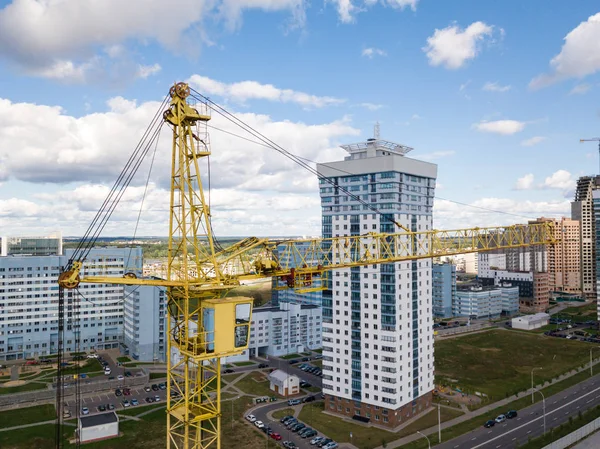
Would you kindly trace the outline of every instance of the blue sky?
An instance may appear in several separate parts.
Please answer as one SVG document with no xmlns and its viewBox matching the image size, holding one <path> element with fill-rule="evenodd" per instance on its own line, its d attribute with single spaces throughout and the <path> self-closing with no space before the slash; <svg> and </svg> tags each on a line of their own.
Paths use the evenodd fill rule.
<svg viewBox="0 0 600 449">
<path fill-rule="evenodd" d="M 338 145 L 371 137 L 376 120 L 381 123 L 381 137 L 416 148 L 409 156 L 439 164 L 439 184 L 434 219 L 437 228 L 508 224 L 543 215 L 568 215 L 577 176 L 599 173 L 598 148 L 594 143 L 579 144 L 579 138 L 599 136 L 600 7 L 594 1 L 505 1 L 501 2 L 412 0 L 174 0 L 167 2 L 148 0 L 90 2 L 86 0 L 0 0 L 0 234 L 25 235 L 61 230 L 67 235 L 81 235 L 172 82 L 188 79 L 195 88 L 242 117 L 274 141 L 301 156 L 324 163 L 344 156 Z M 274 152 L 215 130 L 211 131 L 214 229 L 221 235 L 319 235 L 320 212 L 316 181 Z M 165 235 L 169 141 L 163 133 L 138 233 L 142 235 Z M 129 192 L 105 235 L 132 233 L 144 193 L 147 166 Z M 242 134 L 217 116 L 213 126 Z M 459 204 L 448 200 L 505 212 L 501 214 Z"/>
</svg>

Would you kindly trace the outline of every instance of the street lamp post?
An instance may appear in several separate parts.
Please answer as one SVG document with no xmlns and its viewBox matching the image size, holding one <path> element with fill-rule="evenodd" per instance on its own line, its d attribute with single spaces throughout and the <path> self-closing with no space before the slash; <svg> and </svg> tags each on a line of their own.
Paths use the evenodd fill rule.
<svg viewBox="0 0 600 449">
<path fill-rule="evenodd" d="M 416 433 L 417 433 L 425 438 L 428 442 L 428 448 L 431 449 L 431 445 L 429 440 L 427 436 L 419 431 L 416 431 Z"/>
<path fill-rule="evenodd" d="M 593 349 L 600 349 L 600 347 L 592 347 L 590 350 L 590 376 L 593 376 L 592 356 L 592 353 Z"/>
<path fill-rule="evenodd" d="M 534 389 L 533 378 L 533 374 L 534 370 L 538 369 L 540 370 L 543 368 L 539 367 L 533 367 L 531 371 L 531 384 L 532 394 L 531 392 L 532 405 L 534 402 Z"/>
<path fill-rule="evenodd" d="M 543 417 L 544 435 L 546 432 L 546 416 L 545 401 L 545 397 L 543 393 L 539 390 L 536 389 L 535 392 L 537 392 L 541 394 L 543 399 Z"/>
<path fill-rule="evenodd" d="M 441 406 L 439 402 L 438 405 L 438 443 L 440 443 L 442 442 L 441 437 Z"/>
</svg>

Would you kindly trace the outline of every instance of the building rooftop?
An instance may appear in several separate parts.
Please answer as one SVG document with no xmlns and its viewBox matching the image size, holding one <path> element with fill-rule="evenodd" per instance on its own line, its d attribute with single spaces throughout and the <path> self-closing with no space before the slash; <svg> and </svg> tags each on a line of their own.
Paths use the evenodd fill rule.
<svg viewBox="0 0 600 449">
<path fill-rule="evenodd" d="M 534 322 L 542 320 L 550 319 L 550 315 L 546 313 L 537 313 L 532 315 L 527 315 L 515 318 L 514 319 L 521 321 L 530 322 Z"/>
<path fill-rule="evenodd" d="M 293 377 L 298 377 L 294 375 L 286 373 L 285 371 L 281 370 L 277 369 L 269 374 L 270 379 L 271 377 L 281 382 L 285 382 L 288 378 Z"/>
<path fill-rule="evenodd" d="M 394 154 L 403 156 L 409 152 L 413 150 L 413 148 L 403 145 L 388 141 L 387 140 L 371 138 L 366 141 L 352 144 L 341 145 L 341 147 L 350 153 L 361 152 L 365 151 L 370 148 L 374 148 L 377 150 L 384 150 Z"/>
<path fill-rule="evenodd" d="M 115 412 L 108 412 L 110 413 L 96 414 L 97 415 L 84 416 L 79 418 L 80 422 L 80 426 L 83 428 L 94 427 L 92 426 L 103 425 L 118 422 L 119 420 Z"/>
</svg>

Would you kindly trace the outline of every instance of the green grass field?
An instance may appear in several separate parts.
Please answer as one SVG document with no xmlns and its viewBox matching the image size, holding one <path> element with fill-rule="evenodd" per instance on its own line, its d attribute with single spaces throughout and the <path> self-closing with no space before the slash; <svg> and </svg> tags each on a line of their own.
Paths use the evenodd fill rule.
<svg viewBox="0 0 600 449">
<path fill-rule="evenodd" d="M 275 392 L 270 389 L 270 383 L 263 374 L 259 372 L 255 372 L 246 376 L 235 384 L 240 390 L 247 394 L 262 396 L 275 396 L 280 397 Z"/>
<path fill-rule="evenodd" d="M 42 383 L 33 382 L 31 383 L 27 383 L 22 385 L 11 387 L 4 387 L 0 388 L 0 395 L 12 394 L 43 389 L 47 388 L 46 384 Z"/>
<path fill-rule="evenodd" d="M 491 402 L 503 399 L 508 396 L 530 388 L 532 367 L 542 367 L 542 370 L 536 370 L 534 378 L 537 384 L 549 381 L 561 374 L 586 363 L 589 359 L 589 345 L 581 342 L 548 337 L 537 334 L 527 334 L 498 330 L 437 341 L 435 345 L 436 363 L 436 384 L 451 384 L 468 393 L 481 392 L 487 394 Z M 450 382 L 450 378 L 459 382 Z"/>
<path fill-rule="evenodd" d="M 14 409 L 0 412 L 0 428 L 7 428 L 27 424 L 51 420 L 55 419 L 56 416 L 54 406 L 49 404 L 39 405 L 40 406 Z"/>
</svg>

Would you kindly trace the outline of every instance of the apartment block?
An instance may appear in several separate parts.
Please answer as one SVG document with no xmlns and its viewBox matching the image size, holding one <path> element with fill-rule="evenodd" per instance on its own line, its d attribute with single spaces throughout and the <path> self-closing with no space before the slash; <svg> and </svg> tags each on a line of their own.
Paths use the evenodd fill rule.
<svg viewBox="0 0 600 449">
<path fill-rule="evenodd" d="M 519 288 L 508 283 L 505 283 L 498 287 L 492 286 L 475 286 L 459 287 L 456 294 L 456 299 L 453 308 L 453 312 L 454 316 L 460 316 L 469 317 L 473 319 L 486 318 L 490 319 L 499 317 L 503 313 L 508 315 L 516 313 L 519 308 Z"/>
<path fill-rule="evenodd" d="M 61 232 L 57 232 L 46 236 L 13 237 L 9 236 L 0 236 L 0 256 L 23 255 L 36 256 L 63 255 L 63 244 Z"/>
<path fill-rule="evenodd" d="M 528 222 L 531 224 L 550 223 L 553 225 L 553 233 L 556 243 L 547 246 L 548 270 L 548 284 L 550 292 L 564 292 L 577 295 L 581 294 L 581 268 L 580 239 L 581 233 L 579 221 L 564 217 L 560 218 L 549 218 L 541 217 L 536 220 Z"/>
<path fill-rule="evenodd" d="M 589 299 L 597 299 L 597 262 L 596 264 L 598 238 L 596 235 L 596 215 L 594 209 L 594 192 L 600 189 L 600 176 L 586 176 L 578 178 L 575 194 L 575 200 L 571 204 L 571 218 L 580 222 L 579 235 L 581 279 L 581 287 L 583 295 Z"/>
<path fill-rule="evenodd" d="M 303 352 L 309 349 L 320 349 L 322 345 L 322 315 L 321 308 L 315 305 L 290 302 L 281 302 L 278 307 L 269 307 L 257 308 L 253 310 L 248 351 L 250 357 L 261 356 L 279 356 L 299 352 Z"/>
<path fill-rule="evenodd" d="M 57 279 L 61 269 L 73 254 L 73 250 L 67 249 L 64 256 L 10 256 L 0 257 L 0 360 L 13 360 L 46 355 L 56 353 L 58 345 L 58 288 Z M 77 290 L 65 290 L 65 350 L 69 352 L 117 348 L 123 340 L 123 312 L 124 286 L 82 283 Z M 141 276 L 142 264 L 142 248 L 92 248 L 83 266 L 83 274 L 93 276 L 102 275 L 119 276 L 124 273 L 123 266 L 136 267 L 133 271 Z"/>
<path fill-rule="evenodd" d="M 434 263 L 432 269 L 433 314 L 434 318 L 447 318 L 452 317 L 452 306 L 455 301 L 457 285 L 456 280 L 456 265 L 449 263 Z"/>
<path fill-rule="evenodd" d="M 166 327 L 166 289 L 162 287 L 148 286 L 126 286 L 123 307 L 124 341 L 129 357 L 142 362 L 165 362 L 168 337 Z"/>
<path fill-rule="evenodd" d="M 326 411 L 349 417 L 359 416 L 376 424 L 394 428 L 430 406 L 434 378 L 431 259 L 417 259 L 412 261 L 335 270 L 323 293 L 323 387 Z M 354 236 L 375 232 L 400 232 L 394 221 L 413 231 L 432 230 L 432 215 L 437 165 L 406 157 L 411 148 L 381 139 L 369 139 L 364 142 L 341 146 L 349 153 L 345 160 L 317 165 L 318 174 L 327 179 L 320 179 L 323 237 Z M 333 252 L 329 252 L 334 261 L 338 256 Z"/>
</svg>

